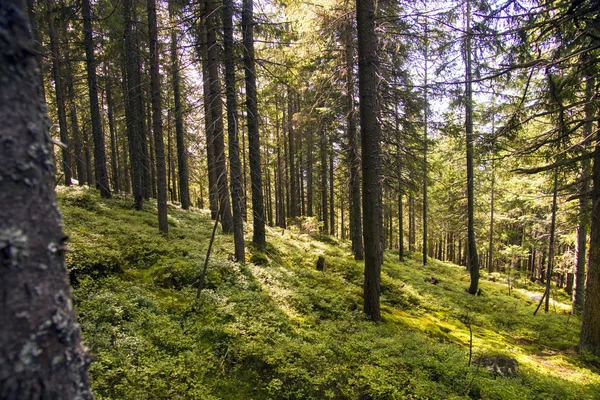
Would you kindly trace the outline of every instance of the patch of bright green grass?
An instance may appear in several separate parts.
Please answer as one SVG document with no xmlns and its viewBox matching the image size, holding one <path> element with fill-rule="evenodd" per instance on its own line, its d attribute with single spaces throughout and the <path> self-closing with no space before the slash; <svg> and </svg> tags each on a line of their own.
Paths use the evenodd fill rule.
<svg viewBox="0 0 600 400">
<path fill-rule="evenodd" d="M 147 203 L 143 212 L 136 212 L 126 196 L 103 201 L 92 191 L 78 188 L 58 189 L 66 230 L 71 239 L 67 263 L 75 288 L 76 308 L 86 344 L 97 357 L 89 369 L 94 391 L 98 399 L 448 399 L 453 398 L 510 399 L 598 399 L 600 384 L 596 358 L 574 352 L 581 321 L 558 312 L 531 316 L 536 305 L 529 293 L 541 293 L 542 289 L 532 284 L 508 294 L 505 284 L 481 280 L 482 296 L 468 295 L 468 275 L 462 267 L 432 261 L 426 266 L 420 265 L 418 254 L 401 264 L 392 252 L 386 253 L 382 273 L 382 323 L 369 322 L 362 313 L 362 263 L 353 260 L 348 243 L 327 236 L 315 237 L 297 230 L 268 229 L 266 253 L 247 247 L 247 264 L 230 262 L 233 251 L 232 236 L 218 234 L 208 269 L 207 286 L 197 301 L 195 288 L 204 260 L 212 227 L 208 212 L 197 210 L 185 211 L 169 206 L 169 236 L 159 236 L 154 203 Z M 467 367 L 471 326 L 473 334 L 473 359 L 486 355 L 504 355 L 518 359 L 521 374 L 515 379 L 496 378 L 474 365 Z M 325 257 L 325 272 L 315 271 L 318 256 Z M 432 277 L 439 279 L 437 284 L 430 283 Z"/>
</svg>

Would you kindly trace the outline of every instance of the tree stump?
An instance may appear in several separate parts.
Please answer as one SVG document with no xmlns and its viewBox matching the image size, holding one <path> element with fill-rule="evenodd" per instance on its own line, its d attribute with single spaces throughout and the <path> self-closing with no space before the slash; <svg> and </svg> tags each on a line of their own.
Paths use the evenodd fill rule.
<svg viewBox="0 0 600 400">
<path fill-rule="evenodd" d="M 325 267 L 325 260 L 324 256 L 319 256 L 318 259 L 316 266 L 316 269 L 319 271 L 324 271 Z"/>
</svg>

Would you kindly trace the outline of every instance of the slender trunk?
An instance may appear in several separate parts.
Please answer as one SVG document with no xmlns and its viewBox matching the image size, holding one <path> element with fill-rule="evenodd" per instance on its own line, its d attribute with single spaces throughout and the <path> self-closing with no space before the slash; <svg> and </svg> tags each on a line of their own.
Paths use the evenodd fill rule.
<svg viewBox="0 0 600 400">
<path fill-rule="evenodd" d="M 549 304 L 551 279 L 553 271 L 554 257 L 554 244 L 555 240 L 557 204 L 558 180 L 558 171 L 555 167 L 554 172 L 553 197 L 552 206 L 551 222 L 549 244 L 548 257 L 548 261 L 546 273 L 545 304 L 544 309 L 546 313 L 549 311 Z"/>
<path fill-rule="evenodd" d="M 290 200 L 290 217 L 295 220 L 298 215 L 297 209 L 298 207 L 298 199 L 296 195 L 296 180 L 295 157 L 294 135 L 293 118 L 294 113 L 292 89 L 288 86 L 288 94 L 287 98 L 288 102 L 288 126 L 289 170 Z"/>
<path fill-rule="evenodd" d="M 118 194 L 120 190 L 119 173 L 119 163 L 118 148 L 115 127 L 114 115 L 113 110 L 112 87 L 107 64 L 104 64 L 106 98 L 110 136 L 111 158 L 110 157 L 113 183 L 113 191 Z"/>
<path fill-rule="evenodd" d="M 55 84 L 55 91 L 58 115 L 59 125 L 60 140 L 65 146 L 69 145 L 65 107 L 64 96 L 62 85 L 61 64 L 59 46 L 54 27 L 54 19 L 52 10 L 53 4 L 53 0 L 46 0 L 48 25 L 48 31 L 50 39 L 53 76 Z M 72 177 L 70 153 L 67 146 L 61 149 L 62 161 L 62 167 L 66 186 L 70 186 Z"/>
<path fill-rule="evenodd" d="M 233 216 L 234 254 L 236 261 L 241 262 L 245 262 L 245 244 L 243 228 L 243 193 L 240 158 L 239 157 L 238 118 L 235 82 L 234 42 L 233 37 L 233 0 L 223 0 L 223 5 L 222 14 L 224 34 L 224 57 L 227 112 L 227 121 L 229 148 L 229 159 Z"/>
<path fill-rule="evenodd" d="M 490 206 L 490 217 L 489 234 L 488 251 L 488 255 L 487 266 L 488 274 L 492 272 L 493 254 L 493 240 L 494 218 L 494 211 L 495 189 L 495 170 L 494 166 L 495 158 L 494 154 L 495 140 L 492 141 L 491 162 L 491 183 Z M 492 127 L 494 124 L 492 122 Z"/>
<path fill-rule="evenodd" d="M 40 36 L 37 18 L 36 16 L 35 5 L 36 0 L 27 0 L 27 8 L 29 24 L 31 29 L 32 36 L 34 43 L 35 54 L 38 67 L 40 71 L 38 75 L 40 81 L 39 88 L 42 99 L 46 102 L 46 98 L 44 82 L 43 77 L 43 56 Z"/>
<path fill-rule="evenodd" d="M 579 200 L 579 210 L 577 234 L 577 257 L 575 279 L 575 287 L 573 303 L 573 308 L 576 313 L 581 313 L 584 304 L 585 284 L 586 246 L 586 242 L 590 208 L 590 199 L 586 196 L 581 196 Z M 594 105 L 592 101 L 594 95 L 595 81 L 594 77 L 589 74 L 586 80 L 586 94 L 585 117 L 587 121 L 584 126 L 583 135 L 586 139 L 592 135 L 593 123 Z M 582 182 L 580 188 L 580 193 L 583 194 L 589 192 L 589 180 L 590 162 L 586 158 L 581 165 L 581 174 Z"/>
<path fill-rule="evenodd" d="M 326 135 L 324 131 L 321 135 L 320 147 L 321 167 L 321 212 L 323 224 L 323 233 L 326 234 L 329 232 L 328 203 L 327 182 L 327 162 Z"/>
<path fill-rule="evenodd" d="M 246 87 L 246 99 L 248 132 L 249 154 L 253 217 L 253 242 L 259 249 L 264 250 L 266 246 L 264 202 L 262 188 L 262 183 L 258 110 L 257 100 L 256 77 L 253 28 L 254 28 L 253 13 L 253 0 L 243 0 L 242 25 L 244 49 L 244 64 Z"/>
<path fill-rule="evenodd" d="M 207 158 L 208 181 L 209 187 L 209 200 L 211 213 L 211 217 L 214 221 L 217 217 L 218 211 L 218 197 L 215 156 L 214 145 L 214 124 L 212 120 L 212 107 L 210 89 L 208 42 L 207 33 L 207 5 L 206 1 L 200 1 L 201 12 L 200 43 L 202 63 L 203 87 L 203 101 L 205 117 L 205 127 Z"/>
<path fill-rule="evenodd" d="M 146 101 L 146 126 L 148 127 L 147 132 L 147 138 L 149 145 L 149 165 L 151 188 L 151 198 L 157 198 L 156 171 L 156 162 L 155 151 L 154 136 L 152 114 L 152 90 L 148 89 L 146 93 L 149 97 Z"/>
<path fill-rule="evenodd" d="M 307 133 L 307 164 L 306 168 L 307 178 L 307 216 L 312 218 L 313 214 L 313 139 L 313 131 L 311 126 Z"/>
<path fill-rule="evenodd" d="M 151 86 L 152 102 L 152 119 L 154 142 L 154 147 L 156 159 L 157 191 L 158 219 L 159 231 L 165 234 L 168 234 L 167 197 L 166 168 L 165 161 L 163 137 L 162 114 L 162 106 L 159 63 L 159 50 L 156 2 L 155 0 L 147 0 L 150 53 Z"/>
<path fill-rule="evenodd" d="M 61 217 L 54 192 L 56 170 L 53 159 L 44 101 L 40 87 L 39 68 L 31 49 L 35 47 L 29 32 L 24 1 L 0 1 L 0 29 L 2 40 L 0 47 L 0 122 L 0 136 L 3 142 L 0 152 L 0 247 L 0 292 L 2 296 L 2 311 L 0 315 L 0 369 L 1 395 L 3 399 L 93 399 L 87 374 L 91 358 L 82 343 L 81 332 L 76 320 L 65 264 L 66 236 L 62 230 Z"/>
<path fill-rule="evenodd" d="M 329 154 L 329 190 L 330 204 L 329 202 L 330 210 L 329 214 L 330 218 L 330 235 L 335 235 L 335 229 L 334 220 L 335 216 L 334 207 L 334 165 L 333 146 L 332 142 Z"/>
<path fill-rule="evenodd" d="M 137 88 L 140 84 L 136 71 L 137 67 L 137 61 L 135 55 L 137 51 L 135 41 L 133 35 L 133 20 L 132 0 L 123 0 L 125 26 L 124 27 L 125 57 L 124 61 L 125 65 L 127 90 L 125 94 L 127 131 L 129 142 L 129 150 L 131 165 L 131 177 L 134 200 L 136 209 L 141 211 L 143 204 L 143 163 L 142 159 L 143 153 L 142 149 L 143 145 L 143 141 L 141 135 L 139 119 L 143 117 L 139 113 L 139 109 L 138 104 L 141 100 L 138 95 Z"/>
<path fill-rule="evenodd" d="M 169 14 L 171 22 L 174 26 L 171 32 L 170 52 L 171 60 L 172 78 L 175 118 L 175 125 L 177 149 L 177 155 L 180 198 L 182 208 L 186 210 L 190 207 L 189 181 L 188 160 L 187 150 L 185 144 L 185 134 L 183 120 L 183 115 L 180 90 L 181 85 L 180 80 L 180 72 L 179 57 L 177 49 L 177 39 L 176 20 L 172 8 L 172 0 L 169 1 Z"/>
<path fill-rule="evenodd" d="M 588 263 L 587 277 L 582 318 L 582 325 L 580 339 L 580 349 L 590 352 L 596 356 L 600 356 L 600 121 L 597 127 L 592 172 L 592 181 L 593 183 L 591 201 L 592 207 L 592 218 L 590 232 L 590 243 Z"/>
<path fill-rule="evenodd" d="M 474 222 L 474 175 L 473 158 L 474 146 L 472 113 L 473 115 L 472 88 L 471 42 L 471 30 L 470 26 L 471 8 L 470 0 L 467 0 L 467 31 L 465 51 L 466 81 L 466 108 L 465 112 L 466 118 L 466 147 L 467 169 L 467 198 L 468 204 L 467 209 L 468 219 L 467 232 L 468 266 L 471 280 L 469 290 L 470 295 L 478 293 L 479 271 L 479 263 L 475 239 Z"/>
<path fill-rule="evenodd" d="M 83 151 L 82 134 L 79 128 L 76 101 L 76 93 L 74 88 L 71 62 L 69 54 L 71 52 L 67 51 L 65 54 L 64 64 L 66 69 L 65 81 L 66 81 L 69 112 L 69 117 L 71 125 L 71 130 L 74 148 L 73 151 L 75 159 L 75 167 L 80 186 L 88 183 L 88 179 L 85 162 L 85 155 Z M 65 24 L 63 33 L 65 37 L 66 44 L 68 49 L 69 47 L 68 33 L 66 24 Z"/>
<path fill-rule="evenodd" d="M 100 112 L 98 101 L 98 95 L 96 69 L 91 14 L 90 0 L 82 0 L 82 10 L 84 25 L 84 41 L 86 53 L 87 70 L 87 74 L 90 102 L 90 108 L 92 128 L 92 134 L 94 146 L 94 163 L 96 186 L 103 198 L 110 198 L 111 194 L 108 181 L 108 176 L 106 166 L 106 155 L 105 150 L 104 135 L 102 130 Z"/>
<path fill-rule="evenodd" d="M 207 12 L 206 26 L 208 46 L 208 57 L 209 97 L 211 118 L 211 122 L 213 126 L 213 133 L 212 137 L 214 153 L 215 171 L 219 208 L 219 212 L 221 215 L 221 222 L 224 233 L 233 233 L 233 219 L 230 204 L 227 171 L 225 160 L 225 153 L 223 127 L 223 117 L 221 95 L 221 88 L 219 78 L 219 51 L 217 43 L 217 5 L 215 0 L 206 0 Z"/>
<path fill-rule="evenodd" d="M 428 26 L 426 21 L 425 26 L 424 66 L 424 86 L 423 90 L 424 94 L 424 109 L 423 154 L 423 186 L 422 190 L 423 200 L 423 214 L 422 218 L 423 228 L 423 240 L 422 244 L 423 246 L 422 259 L 423 265 L 427 265 L 427 241 L 428 229 L 427 225 L 428 205 L 427 192 L 428 176 L 427 160 L 428 146 L 428 120 L 429 116 L 428 97 L 428 43 Z"/>
<path fill-rule="evenodd" d="M 352 21 L 348 20 L 346 27 L 345 37 L 346 65 L 346 105 L 348 148 L 348 157 L 350 173 L 350 235 L 352 243 L 352 249 L 355 260 L 364 260 L 364 251 L 362 233 L 362 228 L 360 176 L 359 170 L 360 166 L 360 160 L 357 139 L 356 119 L 354 101 L 355 92 L 354 73 L 354 55 Z"/>
<path fill-rule="evenodd" d="M 364 304 L 364 312 L 373 320 L 377 321 L 381 320 L 380 309 L 380 273 L 383 257 L 382 204 L 381 169 L 380 139 L 381 133 L 378 118 L 378 97 L 377 93 L 378 71 L 377 39 L 375 33 L 375 8 L 373 0 L 357 0 L 356 4 L 358 41 L 359 75 L 360 121 L 361 126 L 363 187 L 363 230 L 365 257 Z"/>
</svg>

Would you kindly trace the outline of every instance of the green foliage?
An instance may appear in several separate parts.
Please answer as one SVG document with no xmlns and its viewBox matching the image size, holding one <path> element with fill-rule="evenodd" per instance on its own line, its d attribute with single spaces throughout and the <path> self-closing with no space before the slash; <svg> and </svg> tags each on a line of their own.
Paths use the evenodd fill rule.
<svg viewBox="0 0 600 400">
<path fill-rule="evenodd" d="M 74 296 L 86 344 L 96 356 L 89 372 L 97 399 L 452 399 L 593 399 L 599 391 L 598 360 L 588 355 L 579 356 L 573 351 L 580 323 L 576 317 L 553 313 L 531 317 L 539 287 L 515 288 L 509 297 L 504 283 L 482 282 L 483 296 L 472 297 L 465 290 L 469 278 L 464 268 L 433 261 L 421 267 L 418 256 L 399 264 L 396 255 L 386 254 L 382 272 L 382 323 L 371 323 L 362 314 L 362 264 L 353 260 L 347 243 L 330 238 L 321 241 L 301 232 L 270 230 L 266 252 L 250 251 L 264 262 L 239 264 L 229 261 L 233 238 L 218 234 L 207 272 L 207 286 L 197 301 L 195 288 L 212 229 L 207 213 L 170 209 L 170 237 L 158 235 L 153 206 L 142 212 L 134 212 L 126 199 L 101 200 L 90 191 L 64 188 L 59 194 L 72 249 L 68 259 L 70 272 L 79 271 Z M 494 378 L 483 368 L 468 366 L 469 324 L 473 330 L 474 359 L 482 355 L 499 354 L 517 359 L 521 372 L 516 379 Z M 324 272 L 316 271 L 316 259 L 324 255 L 327 266 Z M 100 266 L 113 265 L 111 270 Z"/>
</svg>

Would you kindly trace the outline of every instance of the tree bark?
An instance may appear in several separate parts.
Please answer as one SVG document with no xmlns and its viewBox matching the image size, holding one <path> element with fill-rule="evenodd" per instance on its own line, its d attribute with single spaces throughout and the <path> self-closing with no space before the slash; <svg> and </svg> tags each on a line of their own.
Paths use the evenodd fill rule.
<svg viewBox="0 0 600 400">
<path fill-rule="evenodd" d="M 48 25 L 48 31 L 50 40 L 52 64 L 52 68 L 55 85 L 55 91 L 59 123 L 59 128 L 60 140 L 66 147 L 61 148 L 62 162 L 62 167 L 66 186 L 70 186 L 72 177 L 71 164 L 71 157 L 68 147 L 69 143 L 65 108 L 64 95 L 62 84 L 61 63 L 59 47 L 54 26 L 54 19 L 52 9 L 54 2 L 50 0 L 46 0 Z"/>
<path fill-rule="evenodd" d="M 327 146 L 326 133 L 323 131 L 321 135 L 320 146 L 321 170 L 321 213 L 323 224 L 323 233 L 327 234 L 329 230 L 328 203 L 328 195 L 327 174 L 328 170 L 327 163 Z"/>
<path fill-rule="evenodd" d="M 295 219 L 298 215 L 298 199 L 296 195 L 297 188 L 296 187 L 296 177 L 294 136 L 293 117 L 294 113 L 293 98 L 292 88 L 288 85 L 288 93 L 287 97 L 288 105 L 288 128 L 289 168 L 290 212 L 289 214 L 290 218 Z"/>
<path fill-rule="evenodd" d="M 468 219 L 467 230 L 468 266 L 470 274 L 470 286 L 468 290 L 470 294 L 476 294 L 478 290 L 479 274 L 479 262 L 476 245 L 474 226 L 474 178 L 473 155 L 474 150 L 473 137 L 473 123 L 472 116 L 473 112 L 472 89 L 471 41 L 471 29 L 470 25 L 471 9 L 471 5 L 470 0 L 467 0 L 467 31 L 465 51 L 466 83 L 466 88 L 465 92 L 466 98 L 466 107 L 465 114 L 466 120 L 465 124 L 466 128 L 466 148 L 467 170 L 467 215 Z"/>
<path fill-rule="evenodd" d="M 219 212 L 221 215 L 221 222 L 224 233 L 233 233 L 233 219 L 230 205 L 228 181 L 225 160 L 225 154 L 223 128 L 223 117 L 221 95 L 221 90 L 219 78 L 219 60 L 217 40 L 216 5 L 215 0 L 206 0 L 206 27 L 208 51 L 207 50 L 208 60 L 209 95 L 208 100 L 210 104 L 210 121 L 213 127 L 212 136 L 214 155 L 214 163 L 216 183 L 218 196 Z"/>
<path fill-rule="evenodd" d="M 253 242 L 255 246 L 264 251 L 266 246 L 265 225 L 265 217 L 262 181 L 258 111 L 257 98 L 253 27 L 254 23 L 253 18 L 253 0 L 243 0 L 242 23 L 244 50 L 244 65 L 246 88 L 246 97 L 247 119 L 249 150 L 250 176 L 252 201 L 253 219 Z"/>
<path fill-rule="evenodd" d="M 574 312 L 581 313 L 584 304 L 585 286 L 585 277 L 587 233 L 589 223 L 590 201 L 589 197 L 582 195 L 579 199 L 579 210 L 577 234 L 577 256 L 575 278 L 575 287 L 573 303 Z M 595 78 L 589 74 L 586 80 L 586 95 L 585 118 L 588 122 L 585 123 L 583 131 L 583 139 L 592 136 L 594 107 L 592 100 L 594 96 Z M 586 159 L 581 162 L 581 177 L 583 178 L 580 189 L 581 194 L 589 192 L 589 179 L 588 174 L 590 170 L 590 161 Z"/>
<path fill-rule="evenodd" d="M 348 157 L 350 173 L 350 236 L 352 243 L 352 249 L 355 260 L 364 260 L 364 252 L 362 232 L 362 224 L 360 176 L 360 160 L 357 139 L 355 107 L 354 101 L 355 93 L 354 70 L 354 52 L 352 23 L 350 19 L 347 23 L 345 35 L 346 77 L 346 106 L 348 146 Z"/>
<path fill-rule="evenodd" d="M 359 77 L 360 121 L 361 126 L 363 189 L 363 231 L 365 255 L 364 288 L 364 312 L 373 320 L 377 321 L 381 320 L 380 309 L 380 273 L 383 257 L 382 204 L 381 169 L 380 141 L 381 131 L 378 119 L 378 98 L 377 93 L 378 71 L 377 39 L 375 33 L 375 9 L 373 0 L 357 0 L 356 6 L 358 42 Z"/>
<path fill-rule="evenodd" d="M 82 0 L 82 10 L 84 25 L 84 41 L 86 54 L 87 70 L 87 76 L 89 92 L 93 142 L 94 144 L 94 165 L 96 186 L 103 198 L 110 198 L 111 194 L 108 181 L 108 176 L 106 166 L 106 159 L 104 135 L 102 130 L 100 112 L 98 101 L 98 96 L 97 79 L 93 37 L 91 17 L 91 9 L 89 0 Z"/>
<path fill-rule="evenodd" d="M 245 244 L 243 228 L 243 193 L 241 164 L 239 154 L 238 119 L 235 79 L 234 42 L 233 35 L 234 31 L 233 20 L 233 0 L 223 0 L 223 8 L 222 13 L 224 33 L 224 58 L 228 129 L 230 173 L 233 216 L 234 252 L 236 261 L 241 262 L 245 262 Z"/>
<path fill-rule="evenodd" d="M 588 351 L 597 356 L 600 356 L 600 123 L 598 123 L 593 161 L 592 178 L 593 183 L 591 200 L 592 206 L 592 219 L 590 231 L 590 243 L 588 263 L 587 280 L 585 291 L 584 304 L 582 316 L 582 325 L 580 339 L 580 349 Z"/>
<path fill-rule="evenodd" d="M 125 47 L 124 51 L 125 55 L 124 59 L 126 75 L 127 92 L 125 92 L 126 104 L 126 118 L 131 168 L 131 180 L 135 206 L 138 211 L 142 209 L 143 203 L 143 163 L 142 159 L 143 155 L 143 143 L 139 120 L 144 117 L 140 114 L 139 105 L 141 99 L 138 94 L 137 88 L 140 84 L 139 79 L 139 70 L 136 74 L 137 64 L 135 55 L 137 51 L 135 41 L 133 34 L 133 21 L 132 0 L 123 0 L 124 14 L 124 37 Z"/>
<path fill-rule="evenodd" d="M 330 201 L 329 205 L 330 209 L 329 213 L 330 221 L 329 226 L 330 224 L 330 235 L 335 235 L 335 228 L 334 221 L 335 223 L 334 192 L 334 164 L 333 147 L 333 143 L 330 143 L 331 147 L 329 153 L 329 193 Z"/>
<path fill-rule="evenodd" d="M 428 147 L 428 120 L 429 116 L 428 97 L 428 43 L 428 26 L 426 21 L 425 25 L 424 68 L 424 86 L 423 90 L 424 94 L 424 100 L 423 151 L 423 186 L 422 190 L 423 200 L 423 214 L 422 218 L 423 228 L 423 246 L 422 259 L 423 265 L 427 265 L 427 244 L 428 228 L 427 224 L 428 208 L 427 190 L 428 180 L 428 167 L 427 163 Z"/>
<path fill-rule="evenodd" d="M 188 158 L 184 135 L 185 135 L 183 119 L 183 114 L 181 102 L 181 96 L 180 92 L 181 86 L 179 57 L 177 49 L 177 36 L 176 21 L 173 9 L 172 0 L 169 0 L 169 14 L 171 22 L 174 26 L 171 31 L 171 37 L 170 50 L 172 74 L 172 78 L 175 118 L 175 125 L 177 149 L 177 154 L 180 200 L 182 208 L 186 210 L 190 208 L 189 179 Z"/>
<path fill-rule="evenodd" d="M 166 172 L 162 120 L 162 105 L 159 64 L 158 33 L 156 5 L 156 0 L 147 0 L 148 21 L 149 31 L 150 56 L 152 111 L 152 119 L 154 142 L 154 147 L 156 159 L 157 189 L 158 223 L 160 233 L 168 234 L 167 195 Z"/>
<path fill-rule="evenodd" d="M 0 92 L 0 140 L 3 144 L 0 149 L 0 287 L 3 301 L 0 322 L 0 397 L 9 400 L 45 399 L 93 399 L 86 370 L 91 359 L 84 348 L 72 301 L 64 260 L 66 238 L 61 226 L 61 218 L 53 188 L 56 170 L 52 156 L 48 121 L 40 88 L 39 69 L 32 49 L 34 44 L 29 31 L 24 3 L 20 0 L 0 1 L 0 81 L 2 85 Z"/>
<path fill-rule="evenodd" d="M 120 190 L 119 169 L 119 160 L 118 145 L 115 128 L 114 115 L 113 110 L 114 106 L 112 96 L 112 80 L 110 76 L 107 64 L 105 64 L 105 82 L 106 98 L 108 117 L 110 136 L 111 158 L 111 163 L 113 186 L 113 191 L 118 194 Z"/>
</svg>

